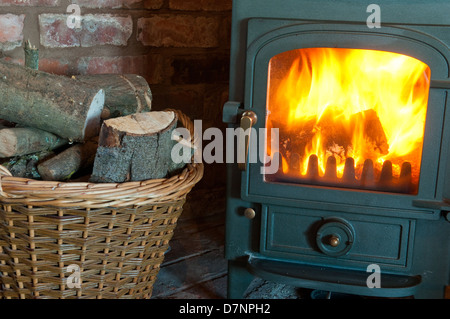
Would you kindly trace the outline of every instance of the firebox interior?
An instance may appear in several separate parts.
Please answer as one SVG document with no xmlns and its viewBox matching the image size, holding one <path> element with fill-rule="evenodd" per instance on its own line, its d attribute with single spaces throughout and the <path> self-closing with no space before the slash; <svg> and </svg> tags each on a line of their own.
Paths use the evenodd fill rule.
<svg viewBox="0 0 450 319">
<path fill-rule="evenodd" d="M 278 156 L 280 167 L 277 173 L 265 176 L 265 182 L 297 183 L 410 194 L 417 194 L 418 189 L 431 74 L 430 68 L 424 63 L 415 58 L 402 54 L 384 51 L 361 49 L 327 48 L 323 47 L 291 50 L 276 55 L 269 60 L 268 75 L 266 125 L 269 135 L 277 127 L 279 143 L 278 150 L 267 143 L 266 150 L 270 157 Z M 271 141 L 271 137 L 267 136 L 266 141 Z"/>
</svg>

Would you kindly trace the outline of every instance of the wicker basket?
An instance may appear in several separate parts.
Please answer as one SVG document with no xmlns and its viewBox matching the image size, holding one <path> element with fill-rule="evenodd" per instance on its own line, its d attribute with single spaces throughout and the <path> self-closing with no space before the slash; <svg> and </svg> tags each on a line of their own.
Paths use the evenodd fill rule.
<svg viewBox="0 0 450 319">
<path fill-rule="evenodd" d="M 13 177 L 7 169 L 0 165 L 0 298 L 84 298 L 114 299 L 119 298 L 150 298 L 155 280 L 187 195 L 203 175 L 203 164 L 190 164 L 179 174 L 170 178 L 127 183 L 86 183 L 42 181 Z M 193 133 L 192 122 L 181 112 L 174 110 L 182 124 Z M 78 274 L 81 281 L 81 289 L 69 284 L 77 282 L 72 276 Z"/>
</svg>

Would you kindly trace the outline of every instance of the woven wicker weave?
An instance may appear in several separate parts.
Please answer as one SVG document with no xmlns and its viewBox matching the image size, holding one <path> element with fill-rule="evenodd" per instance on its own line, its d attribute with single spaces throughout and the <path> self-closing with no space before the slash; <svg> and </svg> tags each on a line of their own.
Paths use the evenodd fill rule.
<svg viewBox="0 0 450 319">
<path fill-rule="evenodd" d="M 86 183 L 42 181 L 13 177 L 4 167 L 0 167 L 0 298 L 102 298 L 106 299 L 125 298 L 150 298 L 155 280 L 187 195 L 203 175 L 203 164 L 190 164 L 179 174 L 170 178 L 126 183 Z M 68 279 L 73 275 L 74 265 L 78 266 L 82 288 L 70 287 Z M 192 132 L 192 123 L 183 113 L 174 110 L 182 124 Z"/>
</svg>

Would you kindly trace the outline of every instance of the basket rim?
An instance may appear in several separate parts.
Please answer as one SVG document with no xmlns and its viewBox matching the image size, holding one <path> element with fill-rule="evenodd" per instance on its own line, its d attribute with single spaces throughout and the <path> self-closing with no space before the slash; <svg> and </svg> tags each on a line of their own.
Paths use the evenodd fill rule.
<svg viewBox="0 0 450 319">
<path fill-rule="evenodd" d="M 203 163 L 187 163 L 186 167 L 178 174 L 165 178 L 117 183 L 106 183 L 45 181 L 19 177 L 14 177 L 4 166 L 0 165 L 0 203 L 7 204 L 23 204 L 37 206 L 80 207 L 90 208 L 117 207 L 133 205 L 137 206 L 172 202 L 185 196 L 203 176 L 204 167 Z M 180 111 L 173 109 L 166 109 L 166 111 L 175 111 L 182 125 L 191 131 L 191 137 L 195 140 L 192 120 Z"/>
</svg>

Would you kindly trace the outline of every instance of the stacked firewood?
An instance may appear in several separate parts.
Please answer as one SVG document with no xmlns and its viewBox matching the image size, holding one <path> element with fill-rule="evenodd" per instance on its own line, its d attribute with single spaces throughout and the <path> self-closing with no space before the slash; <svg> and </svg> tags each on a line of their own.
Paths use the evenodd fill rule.
<svg viewBox="0 0 450 319">
<path fill-rule="evenodd" d="M 140 76 L 131 74 L 113 74 L 66 77 L 52 74 L 0 60 L 0 160 L 0 164 L 9 169 L 13 176 L 47 180 L 63 181 L 122 182 L 166 177 L 169 173 L 172 130 L 177 126 L 177 115 L 173 112 L 159 112 L 151 111 L 151 91 L 145 79 Z"/>
</svg>

